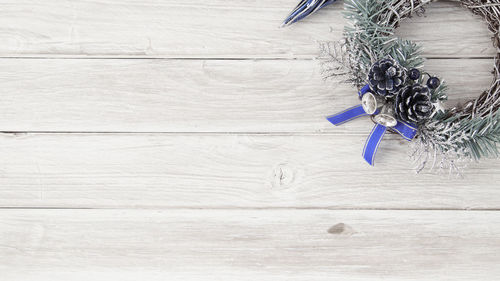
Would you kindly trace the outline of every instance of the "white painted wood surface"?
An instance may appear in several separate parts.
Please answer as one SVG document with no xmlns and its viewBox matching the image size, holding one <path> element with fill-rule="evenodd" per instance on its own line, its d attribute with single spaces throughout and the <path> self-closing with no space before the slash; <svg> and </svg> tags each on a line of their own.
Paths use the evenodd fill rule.
<svg viewBox="0 0 500 281">
<path fill-rule="evenodd" d="M 285 29 L 278 28 L 284 18 L 297 3 L 289 0 L 250 1 L 246 0 L 217 0 L 205 1 L 195 0 L 173 1 L 141 0 L 101 0 L 97 1 L 83 0 L 52 0 L 48 1 L 28 0 L 2 1 L 0 22 L 1 40 L 0 52 L 5 56 L 73 56 L 83 57 L 92 56 L 185 57 L 204 58 L 208 57 L 241 58 L 277 58 L 316 57 L 318 47 L 312 42 L 336 39 L 340 39 L 345 22 L 341 15 L 341 4 L 326 8 L 300 25 Z M 428 11 L 427 18 L 412 20 L 419 23 L 418 29 L 411 25 L 403 26 L 401 32 L 426 44 L 426 53 L 433 56 L 470 57 L 492 56 L 494 52 L 490 46 L 489 35 L 485 24 L 453 3 L 444 1 L 432 4 Z"/>
<path fill-rule="evenodd" d="M 500 219 L 499 212 L 443 211 L 391 211 L 275 210 L 5 210 L 0 213 L 1 244 L 0 269 L 5 280 L 218 280 L 428 280 L 488 280 L 499 274 L 500 226 L 494 222 Z"/>
<path fill-rule="evenodd" d="M 0 205 L 8 207 L 119 208 L 171 208 L 175 207 L 192 208 L 313 208 L 358 209 L 500 209 L 499 161 L 489 161 L 479 164 L 473 164 L 465 171 L 464 178 L 451 178 L 441 175 L 416 175 L 407 156 L 408 143 L 395 135 L 386 137 L 381 145 L 375 169 L 363 163 L 360 154 L 368 133 L 360 134 L 291 135 L 257 134 L 112 134 L 50 134 L 6 135 L 1 137 L 0 157 Z"/>
<path fill-rule="evenodd" d="M 334 129 L 323 117 L 358 102 L 351 86 L 321 79 L 317 57 L 317 41 L 340 39 L 344 22 L 339 3 L 288 29 L 277 28 L 296 1 L 274 0 L 214 0 L 210 1 L 100 0 L 0 1 L 0 195 L 0 280 L 391 280 L 499 280 L 500 162 L 492 160 L 470 164 L 462 179 L 430 174 L 415 175 L 406 156 L 408 144 L 395 135 L 387 136 L 381 146 L 376 168 L 368 167 L 359 155 L 372 123 L 364 118 Z M 411 19 L 397 31 L 404 37 L 424 43 L 428 72 L 441 74 L 450 84 L 450 106 L 473 97 L 489 86 L 494 51 L 485 24 L 452 1 L 439 1 L 431 5 L 425 17 Z"/>
<path fill-rule="evenodd" d="M 359 119 L 337 129 L 325 121 L 325 117 L 358 103 L 356 90 L 349 85 L 322 80 L 318 62 L 309 60 L 197 60 L 89 59 L 2 59 L 0 63 L 4 68 L 0 70 L 0 83 L 12 91 L 2 91 L 3 100 L 0 107 L 3 116 L 0 120 L 0 130 L 5 131 L 124 132 L 305 132 L 367 132 L 373 124 Z M 427 64 L 429 71 L 446 74 L 445 78 L 450 85 L 450 107 L 460 101 L 472 99 L 487 88 L 491 81 L 492 59 L 433 59 Z"/>
</svg>

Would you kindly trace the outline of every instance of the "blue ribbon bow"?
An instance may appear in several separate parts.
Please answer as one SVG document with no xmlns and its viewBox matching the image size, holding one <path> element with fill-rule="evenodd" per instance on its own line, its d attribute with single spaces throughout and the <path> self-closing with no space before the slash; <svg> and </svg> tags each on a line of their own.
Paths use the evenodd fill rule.
<svg viewBox="0 0 500 281">
<path fill-rule="evenodd" d="M 366 142 L 362 153 L 363 157 L 370 165 L 374 166 L 374 159 L 380 143 L 388 129 L 386 126 L 377 123 L 372 130 Z M 368 115 L 363 108 L 362 105 L 357 105 L 334 115 L 327 117 L 328 121 L 337 126 L 360 117 Z M 400 134 L 405 140 L 411 141 L 416 136 L 417 128 L 415 125 L 399 121 L 398 120 L 396 126 L 390 128 Z M 358 94 L 360 99 L 370 90 L 370 87 L 367 85 L 361 89 Z M 375 112 L 374 115 L 378 114 L 380 112 Z"/>
<path fill-rule="evenodd" d="M 302 0 L 290 14 L 285 20 L 282 25 L 283 26 L 290 25 L 302 19 L 324 7 L 335 2 L 337 0 Z"/>
</svg>

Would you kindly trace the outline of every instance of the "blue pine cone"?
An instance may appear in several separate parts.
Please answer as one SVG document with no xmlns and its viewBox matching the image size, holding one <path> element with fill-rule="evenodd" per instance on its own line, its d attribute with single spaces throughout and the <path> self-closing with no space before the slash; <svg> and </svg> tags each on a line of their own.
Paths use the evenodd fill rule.
<svg viewBox="0 0 500 281">
<path fill-rule="evenodd" d="M 401 90 L 399 94 L 396 96 L 394 106 L 396 118 L 402 121 L 413 123 L 418 123 L 429 118 L 433 110 L 433 106 L 431 102 L 431 94 L 429 88 L 417 83 L 410 86 L 407 86 Z"/>
<path fill-rule="evenodd" d="M 400 89 L 403 88 L 407 78 L 407 72 L 405 68 L 401 66 L 398 62 L 391 58 L 385 58 L 373 64 L 369 72 L 368 76 L 369 84 L 370 88 L 374 91 L 379 95 L 387 98 L 392 97 L 399 92 Z"/>
</svg>

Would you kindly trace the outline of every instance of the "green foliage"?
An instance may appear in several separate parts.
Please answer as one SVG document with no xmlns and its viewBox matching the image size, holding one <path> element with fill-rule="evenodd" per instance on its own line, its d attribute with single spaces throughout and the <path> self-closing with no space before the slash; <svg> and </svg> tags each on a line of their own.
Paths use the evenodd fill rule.
<svg viewBox="0 0 500 281">
<path fill-rule="evenodd" d="M 408 69 L 415 68 L 420 68 L 424 65 L 424 60 L 421 56 L 421 48 L 422 47 L 411 41 L 407 40 L 398 39 L 394 44 L 390 44 L 391 46 L 385 51 L 392 57 L 397 60 L 400 64 Z"/>
<path fill-rule="evenodd" d="M 436 89 L 431 91 L 432 96 L 431 99 L 433 102 L 442 101 L 446 101 L 448 98 L 447 94 L 448 90 L 448 86 L 445 81 L 441 79 L 441 83 L 439 87 Z"/>
<path fill-rule="evenodd" d="M 499 152 L 497 144 L 500 143 L 500 110 L 495 113 L 492 113 L 486 117 L 482 117 L 462 118 L 458 115 L 452 115 L 449 118 L 450 113 L 442 113 L 436 116 L 433 126 L 427 126 L 427 128 L 432 127 L 436 128 L 432 132 L 433 137 L 440 140 L 438 148 L 445 152 L 451 152 L 464 151 L 466 156 L 478 160 L 484 157 L 499 157 Z"/>
<path fill-rule="evenodd" d="M 356 62 L 355 66 L 351 66 L 351 72 L 354 77 L 353 81 L 357 84 L 360 85 L 366 82 L 366 75 L 373 63 L 385 57 L 390 56 L 395 59 L 403 66 L 407 68 L 422 68 L 424 60 L 421 56 L 421 47 L 412 41 L 399 39 L 394 34 L 395 27 L 389 24 L 389 20 L 384 17 L 389 12 L 390 4 L 385 1 L 357 0 L 346 0 L 344 16 L 351 22 L 351 26 L 346 26 L 344 30 L 344 37 L 346 38 L 347 54 L 349 57 L 349 61 Z M 388 2 L 398 2 L 393 0 Z"/>
</svg>

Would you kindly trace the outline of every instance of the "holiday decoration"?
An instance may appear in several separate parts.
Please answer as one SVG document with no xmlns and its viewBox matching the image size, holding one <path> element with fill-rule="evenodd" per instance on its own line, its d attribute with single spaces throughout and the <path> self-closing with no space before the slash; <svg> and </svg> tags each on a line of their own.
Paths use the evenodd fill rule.
<svg viewBox="0 0 500 281">
<path fill-rule="evenodd" d="M 389 131 L 397 133 L 413 144 L 411 156 L 416 162 L 418 172 L 431 163 L 431 168 L 436 167 L 453 172 L 458 171 L 465 162 L 486 157 L 498 157 L 500 154 L 497 146 L 500 140 L 500 3 L 495 0 L 459 0 L 462 5 L 485 19 L 493 36 L 493 44 L 499 53 L 494 62 L 494 81 L 489 89 L 481 94 L 477 99 L 467 102 L 461 106 L 449 107 L 444 106 L 448 89 L 445 81 L 424 71 L 424 60 L 420 53 L 421 47 L 414 42 L 397 38 L 393 33 L 403 20 L 414 15 L 421 15 L 425 12 L 424 6 L 433 0 L 391 0 L 385 1 L 363 0 L 345 0 L 345 18 L 351 22 L 344 30 L 344 40 L 337 42 L 329 42 L 322 44 L 325 77 L 342 77 L 360 89 L 358 94 L 361 104 L 326 118 L 332 123 L 337 126 L 361 116 L 370 116 L 375 123 L 363 150 L 363 156 L 368 163 L 373 165 L 376 152 L 385 133 Z M 293 23 L 303 16 L 316 11 L 331 1 L 303 1 L 284 23 Z"/>
<path fill-rule="evenodd" d="M 302 19 L 324 7 L 336 1 L 337 0 L 302 0 L 291 13 L 290 13 L 282 24 L 282 27 L 290 25 Z"/>
</svg>

